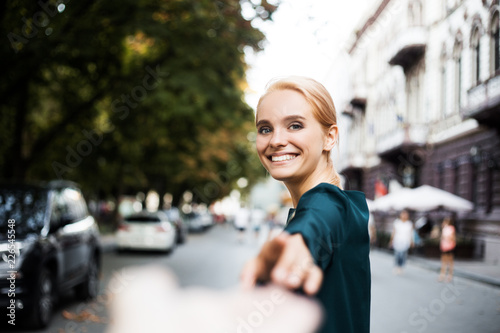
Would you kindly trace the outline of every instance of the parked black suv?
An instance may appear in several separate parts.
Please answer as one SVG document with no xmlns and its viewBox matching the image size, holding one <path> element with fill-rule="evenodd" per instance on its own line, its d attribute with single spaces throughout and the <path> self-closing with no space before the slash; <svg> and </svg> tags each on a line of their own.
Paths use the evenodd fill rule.
<svg viewBox="0 0 500 333">
<path fill-rule="evenodd" d="M 94 219 L 88 212 L 87 206 L 80 190 L 74 183 L 63 181 L 55 181 L 47 183 L 32 185 L 21 185 L 5 184 L 0 186 L 0 304 L 4 319 L 20 325 L 18 318 L 24 318 L 23 322 L 37 328 L 45 327 L 49 323 L 55 303 L 60 292 L 74 287 L 77 296 L 83 299 L 90 299 L 97 295 L 99 284 L 98 276 L 100 268 L 101 254 L 98 228 Z"/>
</svg>

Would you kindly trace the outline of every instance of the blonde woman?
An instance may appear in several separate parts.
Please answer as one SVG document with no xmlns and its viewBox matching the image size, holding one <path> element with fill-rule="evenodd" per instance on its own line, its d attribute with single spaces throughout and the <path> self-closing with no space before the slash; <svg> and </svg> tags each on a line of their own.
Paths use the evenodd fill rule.
<svg viewBox="0 0 500 333">
<path fill-rule="evenodd" d="M 440 243 L 441 257 L 441 269 L 440 274 L 438 279 L 441 283 L 441 281 L 451 282 L 453 278 L 454 260 L 454 252 L 456 245 L 456 235 L 455 228 L 453 225 L 453 221 L 451 217 L 445 217 L 442 223 L 442 227 Z"/>
<path fill-rule="evenodd" d="M 272 177 L 284 183 L 291 195 L 294 208 L 290 210 L 284 233 L 264 245 L 259 255 L 245 266 L 241 278 L 244 285 L 249 287 L 259 282 L 272 282 L 290 289 L 298 290 L 308 295 L 315 295 L 324 309 L 324 322 L 320 332 L 362 333 L 369 332 L 370 312 L 370 291 L 371 283 L 369 258 L 368 211 L 364 194 L 356 191 L 344 191 L 341 187 L 340 178 L 329 155 L 337 143 L 338 131 L 335 107 L 329 92 L 317 81 L 302 77 L 289 77 L 272 81 L 258 103 L 256 117 L 257 136 L 256 145 L 260 160 Z"/>
</svg>

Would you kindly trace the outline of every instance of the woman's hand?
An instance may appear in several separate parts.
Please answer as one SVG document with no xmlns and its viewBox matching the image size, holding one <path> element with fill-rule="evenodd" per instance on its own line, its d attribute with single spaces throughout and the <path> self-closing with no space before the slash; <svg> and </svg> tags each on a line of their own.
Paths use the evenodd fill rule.
<svg viewBox="0 0 500 333">
<path fill-rule="evenodd" d="M 257 257 L 248 262 L 243 269 L 241 276 L 241 281 L 244 288 L 250 288 L 254 286 L 257 281 L 268 282 L 272 282 L 290 289 L 302 288 L 307 295 L 314 295 L 319 291 L 323 278 L 323 271 L 315 264 L 310 252 L 303 239 L 302 235 L 298 234 L 290 235 L 286 233 L 282 233 L 272 240 L 265 243 Z"/>
<path fill-rule="evenodd" d="M 268 286 L 247 291 L 237 289 L 213 290 L 201 287 L 179 287 L 176 277 L 171 272 L 160 266 L 142 266 L 130 268 L 117 272 L 102 295 L 110 306 L 108 312 L 111 318 L 105 333 L 134 333 L 138 332 L 159 333 L 167 332 L 200 333 L 240 332 L 269 333 L 282 332 L 293 333 L 316 332 L 321 322 L 322 310 L 317 302 L 275 286 Z M 89 313 L 93 314 L 94 308 L 89 307 Z"/>
</svg>

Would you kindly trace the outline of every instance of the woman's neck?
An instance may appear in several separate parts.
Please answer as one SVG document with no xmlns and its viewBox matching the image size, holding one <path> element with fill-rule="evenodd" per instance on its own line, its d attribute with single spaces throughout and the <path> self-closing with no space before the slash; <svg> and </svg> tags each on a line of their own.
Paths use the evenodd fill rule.
<svg viewBox="0 0 500 333">
<path fill-rule="evenodd" d="M 315 170 L 324 170 L 319 173 L 314 173 L 305 178 L 298 181 L 283 181 L 288 190 L 290 194 L 292 199 L 293 205 L 296 208 L 300 199 L 304 193 L 313 188 L 321 183 L 327 183 L 334 184 L 335 176 L 335 172 L 331 164 L 327 164 L 327 166 L 323 168 L 319 167 Z"/>
</svg>

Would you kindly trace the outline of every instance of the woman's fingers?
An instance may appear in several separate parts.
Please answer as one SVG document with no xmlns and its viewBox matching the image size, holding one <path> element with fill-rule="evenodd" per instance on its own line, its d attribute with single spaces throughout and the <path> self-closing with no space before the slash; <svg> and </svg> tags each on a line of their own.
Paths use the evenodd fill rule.
<svg viewBox="0 0 500 333">
<path fill-rule="evenodd" d="M 316 293 L 321 285 L 323 275 L 321 269 L 315 265 L 309 250 L 300 234 L 295 234 L 286 238 L 286 243 L 271 275 L 272 281 L 276 283 L 284 286 L 290 289 L 296 289 L 300 287 L 307 288 L 307 293 L 312 294 Z"/>
<path fill-rule="evenodd" d="M 323 273 L 321 269 L 317 266 L 315 265 L 309 269 L 308 275 L 306 280 L 304 284 L 304 292 L 309 295 L 315 295 L 319 290 L 322 284 L 323 278 Z"/>
<path fill-rule="evenodd" d="M 255 258 L 246 263 L 240 275 L 240 281 L 242 288 L 246 289 L 250 289 L 254 287 L 256 283 L 258 274 L 258 260 L 259 259 Z"/>
<path fill-rule="evenodd" d="M 293 272 L 293 265 L 295 265 L 297 260 L 296 255 L 301 250 L 296 247 L 301 245 L 295 241 L 297 235 L 282 234 L 274 239 L 280 244 L 282 249 L 279 254 L 276 258 L 271 274 L 271 280 L 277 284 L 286 285 L 288 280 Z"/>
<path fill-rule="evenodd" d="M 240 278 L 242 287 L 248 289 L 252 288 L 259 281 L 267 281 L 271 280 L 272 282 L 290 289 L 296 289 L 302 287 L 307 294 L 312 295 L 317 293 L 321 285 L 323 277 L 323 273 L 319 267 L 315 265 L 309 250 L 300 234 L 291 235 L 284 233 L 265 244 L 258 256 L 247 263 L 243 269 Z"/>
<path fill-rule="evenodd" d="M 286 247 L 276 265 L 273 271 L 271 276 L 273 282 L 280 284 L 288 288 L 294 289 L 299 287 L 302 283 L 306 274 L 307 264 L 304 264 L 309 261 L 307 257 L 302 254 L 296 249 L 292 247 Z"/>
<path fill-rule="evenodd" d="M 247 262 L 242 271 L 240 278 L 242 287 L 248 289 L 254 287 L 258 280 L 266 282 L 270 280 L 271 272 L 283 250 L 283 241 L 277 238 L 265 243 L 258 256 Z"/>
</svg>

